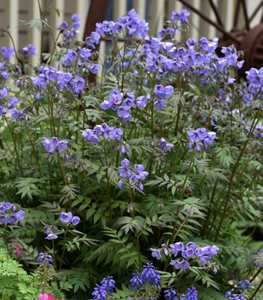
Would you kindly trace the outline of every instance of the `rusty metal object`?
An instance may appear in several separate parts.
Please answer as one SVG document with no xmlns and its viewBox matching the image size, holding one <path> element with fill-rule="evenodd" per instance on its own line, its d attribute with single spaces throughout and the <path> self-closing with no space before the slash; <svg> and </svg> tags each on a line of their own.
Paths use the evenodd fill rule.
<svg viewBox="0 0 263 300">
<path fill-rule="evenodd" d="M 241 49 L 244 53 L 244 58 L 245 62 L 243 68 L 247 70 L 251 68 L 252 67 L 259 68 L 263 67 L 263 23 L 261 23 L 247 32 L 241 44 Z"/>
<path fill-rule="evenodd" d="M 109 0 L 91 0 L 91 2 L 89 10 L 86 21 L 83 39 L 85 40 L 86 37 L 91 34 L 91 32 L 95 30 L 96 26 L 96 23 L 99 23 L 104 21 L 106 17 L 109 4 Z"/>
</svg>

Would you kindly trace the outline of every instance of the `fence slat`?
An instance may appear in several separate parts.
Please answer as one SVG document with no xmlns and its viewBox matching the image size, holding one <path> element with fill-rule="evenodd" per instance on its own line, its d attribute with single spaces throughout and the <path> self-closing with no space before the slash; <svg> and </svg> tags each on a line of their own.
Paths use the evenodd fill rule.
<svg viewBox="0 0 263 300">
<path fill-rule="evenodd" d="M 9 20 L 8 25 L 9 23 L 9 30 L 14 42 L 16 49 L 18 49 L 19 45 L 19 36 L 18 32 L 19 26 L 19 14 L 18 16 L 19 10 L 19 1 L 17 0 L 10 0 L 8 1 L 7 2 L 7 12 Z M 9 46 L 12 46 L 12 43 L 10 39 L 8 41 Z"/>
<path fill-rule="evenodd" d="M 86 19 L 88 14 L 88 10 L 90 6 L 90 0 L 77 0 L 76 14 L 77 12 L 80 16 L 80 21 L 81 19 L 80 26 L 80 30 L 79 28 L 80 33 L 79 34 L 79 38 L 82 38 L 83 36 L 85 24 Z"/>
<path fill-rule="evenodd" d="M 120 17 L 126 14 L 127 10 L 127 1 L 125 0 L 114 0 L 113 5 L 113 19 L 116 20 Z"/>
<path fill-rule="evenodd" d="M 138 14 L 142 17 L 140 18 L 145 18 L 145 14 L 146 4 L 145 0 L 134 0 L 134 4 L 133 5 Z"/>
<path fill-rule="evenodd" d="M 150 26 L 150 34 L 151 34 L 155 35 L 162 27 L 164 19 L 165 0 L 151 0 L 150 13 L 150 22 L 149 20 Z"/>
</svg>

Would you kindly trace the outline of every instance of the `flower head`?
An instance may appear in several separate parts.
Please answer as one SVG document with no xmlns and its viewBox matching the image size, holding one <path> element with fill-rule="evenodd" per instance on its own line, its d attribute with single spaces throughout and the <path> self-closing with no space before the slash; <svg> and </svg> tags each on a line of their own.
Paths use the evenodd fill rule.
<svg viewBox="0 0 263 300">
<path fill-rule="evenodd" d="M 69 223 L 71 221 L 73 216 L 71 212 L 62 212 L 60 216 L 60 221 L 64 223 Z"/>
<path fill-rule="evenodd" d="M 73 216 L 71 220 L 71 223 L 74 225 L 78 225 L 80 222 L 80 218 L 77 216 Z"/>
</svg>

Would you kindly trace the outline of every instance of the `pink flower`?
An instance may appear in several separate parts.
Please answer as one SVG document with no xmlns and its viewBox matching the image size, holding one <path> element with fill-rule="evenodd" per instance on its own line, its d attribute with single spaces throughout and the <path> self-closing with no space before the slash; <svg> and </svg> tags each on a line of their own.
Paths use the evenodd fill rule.
<svg viewBox="0 0 263 300">
<path fill-rule="evenodd" d="M 20 242 L 17 242 L 16 247 L 16 251 L 17 257 L 20 257 L 21 255 L 22 250 L 22 246 Z"/>
<path fill-rule="evenodd" d="M 53 295 L 49 293 L 50 294 L 44 293 L 46 294 L 39 294 L 38 296 L 38 300 L 55 300 L 54 296 Z"/>
</svg>

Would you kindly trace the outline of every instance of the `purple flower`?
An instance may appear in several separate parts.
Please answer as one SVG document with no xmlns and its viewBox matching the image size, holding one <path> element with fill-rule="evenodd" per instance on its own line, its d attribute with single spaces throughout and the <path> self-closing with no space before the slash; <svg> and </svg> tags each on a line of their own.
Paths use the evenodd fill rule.
<svg viewBox="0 0 263 300">
<path fill-rule="evenodd" d="M 172 148 L 174 147 L 174 144 L 168 142 L 163 138 L 162 137 L 158 146 L 162 151 L 167 152 Z"/>
<path fill-rule="evenodd" d="M 0 203 L 0 213 L 2 213 L 6 211 L 7 210 L 11 209 L 13 205 L 11 202 L 6 202 L 4 201 Z"/>
<path fill-rule="evenodd" d="M 6 88 L 2 88 L 1 90 L 0 88 L 0 98 L 3 98 L 8 96 L 8 90 Z"/>
<path fill-rule="evenodd" d="M 7 223 L 7 217 L 4 215 L 0 215 L 0 225 L 8 224 Z"/>
<path fill-rule="evenodd" d="M 62 212 L 60 216 L 60 221 L 64 223 L 69 223 L 71 221 L 73 216 L 71 212 Z"/>
<path fill-rule="evenodd" d="M 77 56 L 77 52 L 75 50 L 71 49 L 69 49 L 67 53 L 63 56 L 63 64 L 67 67 L 71 66 L 74 61 L 76 60 Z"/>
<path fill-rule="evenodd" d="M 87 130 L 82 131 L 82 137 L 87 141 L 92 143 L 93 144 L 97 144 L 99 140 L 99 136 L 95 133 L 94 132 L 94 131 L 90 129 L 85 129 Z"/>
<path fill-rule="evenodd" d="M 85 61 L 91 56 L 91 50 L 87 48 L 83 47 L 80 51 L 80 54 L 79 54 L 81 58 Z"/>
<path fill-rule="evenodd" d="M 167 86 L 159 85 L 155 85 L 154 90 L 154 92 L 159 100 L 165 98 L 167 99 L 170 98 L 174 91 L 174 88 L 173 87 L 169 85 Z"/>
<path fill-rule="evenodd" d="M 83 131 L 82 130 L 82 135 L 85 140 L 94 144 L 97 144 L 101 135 L 104 134 L 104 137 L 107 139 L 111 139 L 115 140 L 120 141 L 121 138 L 123 134 L 123 130 L 119 128 L 117 128 L 111 127 L 104 123 L 105 124 L 97 125 L 95 126 L 93 130 L 91 129 L 87 129 Z"/>
<path fill-rule="evenodd" d="M 134 167 L 136 174 L 138 177 L 140 181 L 145 180 L 145 179 L 148 175 L 148 172 L 144 171 L 144 166 L 139 164 L 135 164 Z"/>
<path fill-rule="evenodd" d="M 58 236 L 52 232 L 48 234 L 45 239 L 50 240 L 54 240 L 58 238 Z"/>
<path fill-rule="evenodd" d="M 88 71 L 93 74 L 97 74 L 99 71 L 101 67 L 99 64 L 92 64 L 92 65 L 88 67 Z"/>
<path fill-rule="evenodd" d="M 12 109 L 10 110 L 11 118 L 14 120 L 22 120 L 24 118 L 23 113 L 22 111 L 14 110 L 16 109 Z"/>
<path fill-rule="evenodd" d="M 9 72 L 8 71 L 4 71 L 0 73 L 0 76 L 3 78 L 7 79 L 9 76 Z"/>
<path fill-rule="evenodd" d="M 72 26 L 74 29 L 78 29 L 80 26 L 80 15 L 78 14 L 73 14 L 71 17 L 71 18 L 73 22 L 72 21 Z"/>
<path fill-rule="evenodd" d="M 43 264 L 49 265 L 50 266 L 52 264 L 53 260 L 52 256 L 48 254 L 41 252 L 38 254 L 37 261 Z"/>
<path fill-rule="evenodd" d="M 160 286 L 161 284 L 161 280 L 160 273 L 157 271 L 155 269 L 152 263 L 147 263 L 147 264 L 143 266 L 143 270 L 141 274 L 142 276 L 142 281 L 144 284 L 148 283 L 149 285 L 156 286 Z"/>
<path fill-rule="evenodd" d="M 8 216 L 7 217 L 7 223 L 11 224 L 12 225 L 17 222 L 18 219 L 17 218 L 16 214 L 12 214 Z"/>
<path fill-rule="evenodd" d="M 143 285 L 142 274 L 138 272 L 134 274 L 130 281 L 130 289 L 136 291 L 140 289 Z"/>
<path fill-rule="evenodd" d="M 165 104 L 163 100 L 158 100 L 154 102 L 154 108 L 157 110 L 162 110 L 165 105 Z"/>
<path fill-rule="evenodd" d="M 6 46 L 2 46 L 1 49 L 1 53 L 4 59 L 4 60 L 8 60 L 12 57 L 14 53 L 14 49 L 13 47 L 7 48 Z"/>
<path fill-rule="evenodd" d="M 195 254 L 195 253 L 194 249 L 187 249 L 183 251 L 182 250 L 182 255 L 184 258 L 188 258 L 194 256 Z"/>
<path fill-rule="evenodd" d="M 93 32 L 89 35 L 91 36 L 86 37 L 85 42 L 87 47 L 93 50 L 93 48 L 94 50 L 99 43 L 100 41 L 100 34 L 97 33 L 97 32 Z"/>
<path fill-rule="evenodd" d="M 176 22 L 180 21 L 183 24 L 188 24 L 188 17 L 190 16 L 190 12 L 186 9 L 182 9 L 181 12 L 175 11 L 172 12 L 171 19 L 172 20 Z"/>
<path fill-rule="evenodd" d="M 182 260 L 176 259 L 178 260 L 171 260 L 170 265 L 173 265 L 175 269 L 188 269 L 190 267 L 190 263 L 187 261 L 183 259 Z"/>
<path fill-rule="evenodd" d="M 117 105 L 121 104 L 122 103 L 123 95 L 119 90 L 112 90 L 112 92 L 110 94 L 109 101 L 114 104 Z"/>
<path fill-rule="evenodd" d="M 104 286 L 102 284 L 101 286 L 97 284 L 92 294 L 93 298 L 93 300 L 106 300 L 107 296 L 107 292 Z"/>
<path fill-rule="evenodd" d="M 175 289 L 171 288 L 164 290 L 164 300 L 179 300 L 179 298 L 175 295 L 177 294 Z"/>
<path fill-rule="evenodd" d="M 7 112 L 7 111 L 1 104 L 0 106 L 0 116 L 4 116 Z"/>
<path fill-rule="evenodd" d="M 21 210 L 20 210 L 17 212 L 16 212 L 15 216 L 16 214 L 16 219 L 19 221 L 23 220 L 25 215 L 25 212 Z"/>
<path fill-rule="evenodd" d="M 195 243 L 194 242 L 190 242 L 186 244 L 186 249 L 188 250 L 192 249 L 190 250 L 195 250 L 197 247 Z"/>
<path fill-rule="evenodd" d="M 119 175 L 123 178 L 129 178 L 131 174 L 131 172 L 129 168 L 128 169 L 129 163 L 130 163 L 128 159 L 124 159 L 123 161 L 122 159 L 121 165 L 122 166 L 118 168 Z"/>
<path fill-rule="evenodd" d="M 195 254 L 198 258 L 199 257 L 203 255 L 203 251 L 202 248 L 198 247 L 195 249 Z"/>
<path fill-rule="evenodd" d="M 118 110 L 117 111 L 117 115 L 121 118 L 126 118 L 131 115 L 129 113 L 129 108 L 125 106 L 119 106 Z"/>
<path fill-rule="evenodd" d="M 69 27 L 68 23 L 66 21 L 62 21 L 58 28 L 61 30 L 63 30 L 63 31 L 68 29 Z"/>
<path fill-rule="evenodd" d="M 57 79 L 57 73 L 56 69 L 49 67 L 45 67 L 44 69 L 44 73 L 47 80 L 51 81 L 55 81 L 53 80 Z"/>
<path fill-rule="evenodd" d="M 53 154 L 56 150 L 57 145 L 58 143 L 58 139 L 56 137 L 52 137 L 50 140 L 45 137 L 44 137 L 42 141 L 42 145 L 43 144 L 45 148 L 48 153 Z"/>
<path fill-rule="evenodd" d="M 150 248 L 151 252 L 152 251 L 151 255 L 153 256 L 151 257 L 155 257 L 158 261 L 159 260 L 162 258 L 160 251 L 160 249 Z"/>
<path fill-rule="evenodd" d="M 35 45 L 29 44 L 27 45 L 26 46 L 22 48 L 22 54 L 26 56 L 35 55 L 36 53 L 36 49 Z"/>
<path fill-rule="evenodd" d="M 63 140 L 59 141 L 57 137 L 52 137 L 51 139 L 47 139 L 45 136 L 42 140 L 42 143 L 48 153 L 52 154 L 57 150 L 59 152 L 61 152 L 67 149 L 68 143 L 66 140 Z"/>
<path fill-rule="evenodd" d="M 146 96 L 142 96 L 138 97 L 135 101 L 136 105 L 139 109 L 142 109 L 146 107 L 147 103 L 148 100 Z"/>
<path fill-rule="evenodd" d="M 45 88 L 47 84 L 47 80 L 44 74 L 39 74 L 37 77 L 33 78 L 32 79 L 34 85 L 39 88 Z"/>
<path fill-rule="evenodd" d="M 216 133 L 214 132 L 207 132 L 205 128 L 198 128 L 195 130 L 191 130 L 187 133 L 190 140 L 189 147 L 190 149 L 194 148 L 195 150 L 199 151 L 204 148 L 207 148 L 208 146 L 208 145 L 212 144 L 216 137 Z"/>
<path fill-rule="evenodd" d="M 16 97 L 12 97 L 12 99 L 11 97 L 7 105 L 8 108 L 11 109 L 15 107 L 19 101 L 20 100 Z"/>
<path fill-rule="evenodd" d="M 71 223 L 76 226 L 77 225 L 80 223 L 80 218 L 77 216 L 73 216 L 71 220 Z"/>
<path fill-rule="evenodd" d="M 68 141 L 66 140 L 60 140 L 62 141 L 58 141 L 57 146 L 58 152 L 61 152 L 67 149 L 68 145 Z"/>
<path fill-rule="evenodd" d="M 75 77 L 72 83 L 73 91 L 76 94 L 78 94 L 84 89 L 85 85 L 86 84 L 84 79 L 80 77 L 76 77 L 76 79 Z"/>
<path fill-rule="evenodd" d="M 103 279 L 101 282 L 101 286 L 105 286 L 104 287 L 108 295 L 111 295 L 113 292 L 115 288 L 115 281 L 112 276 L 106 276 L 108 277 L 104 278 Z"/>
<path fill-rule="evenodd" d="M 186 300 L 197 300 L 198 298 L 198 294 L 197 289 L 193 286 L 187 289 L 187 291 Z"/>
<path fill-rule="evenodd" d="M 175 250 L 175 252 L 178 251 L 183 251 L 184 249 L 184 244 L 182 242 L 178 242 L 176 243 L 170 244 L 170 247 L 172 251 L 172 254 Z"/>
</svg>

